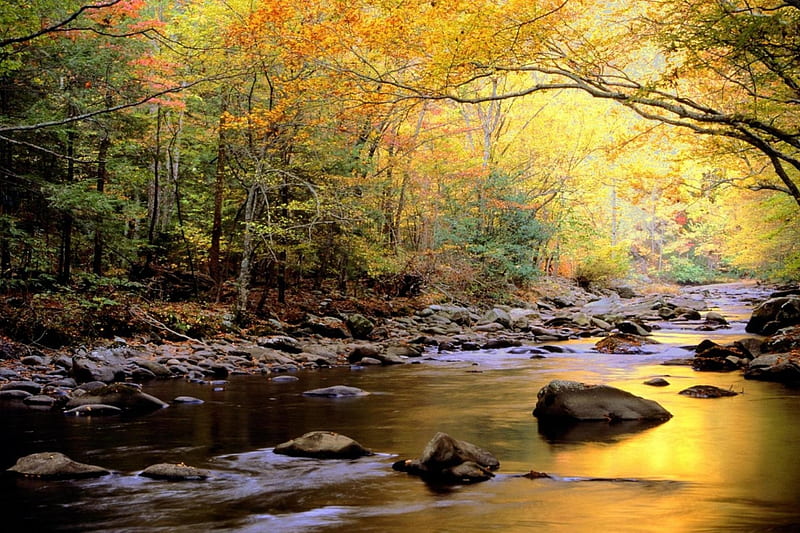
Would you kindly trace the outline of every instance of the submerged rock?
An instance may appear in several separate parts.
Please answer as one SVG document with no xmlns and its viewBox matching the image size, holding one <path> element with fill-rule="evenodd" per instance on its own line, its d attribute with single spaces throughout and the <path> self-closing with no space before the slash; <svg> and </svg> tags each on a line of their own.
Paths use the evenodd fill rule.
<svg viewBox="0 0 800 533">
<path fill-rule="evenodd" d="M 334 398 L 355 397 L 368 395 L 369 393 L 359 388 L 339 385 L 329 387 L 316 389 L 303 392 L 303 396 L 323 397 Z"/>
<path fill-rule="evenodd" d="M 275 446 L 274 453 L 298 457 L 305 457 L 325 459 L 352 459 L 372 454 L 371 450 L 367 449 L 356 441 L 346 436 L 327 431 L 316 431 L 307 433 L 302 436 Z"/>
<path fill-rule="evenodd" d="M 537 404 L 532 414 L 541 420 L 567 420 L 588 421 L 605 420 L 610 422 L 622 420 L 667 420 L 673 416 L 655 401 L 645 399 L 614 387 L 602 385 L 591 385 L 570 381 L 554 380 L 540 390 L 537 396 Z"/>
<path fill-rule="evenodd" d="M 628 333 L 616 333 L 608 336 L 602 339 L 595 344 L 595 349 L 599 352 L 613 354 L 637 354 L 644 353 L 643 347 L 645 344 L 653 342 L 642 336 Z"/>
<path fill-rule="evenodd" d="M 209 478 L 209 473 L 205 470 L 200 469 L 186 465 L 182 463 L 175 464 L 167 463 L 160 463 L 148 467 L 140 473 L 140 476 L 147 477 L 153 479 L 172 481 L 203 480 Z"/>
<path fill-rule="evenodd" d="M 109 416 L 121 414 L 123 410 L 118 407 L 105 404 L 86 404 L 88 405 L 83 405 L 64 411 L 64 414 L 68 416 Z"/>
<path fill-rule="evenodd" d="M 679 394 L 695 398 L 703 398 L 701 399 L 713 398 L 728 397 L 737 395 L 738 393 L 728 389 L 723 389 L 715 386 L 707 385 L 695 385 L 679 392 Z"/>
<path fill-rule="evenodd" d="M 84 405 L 99 404 L 105 404 L 115 406 L 127 411 L 150 411 L 168 407 L 167 403 L 153 396 L 143 392 L 137 387 L 133 385 L 120 383 L 117 383 L 96 389 L 84 395 L 73 397 L 67 404 L 66 408 L 72 408 Z"/>
<path fill-rule="evenodd" d="M 79 463 L 58 452 L 43 452 L 29 455 L 18 459 L 15 465 L 8 469 L 8 471 L 22 476 L 49 479 L 72 479 L 103 476 L 110 474 L 110 471 L 98 466 Z"/>
</svg>

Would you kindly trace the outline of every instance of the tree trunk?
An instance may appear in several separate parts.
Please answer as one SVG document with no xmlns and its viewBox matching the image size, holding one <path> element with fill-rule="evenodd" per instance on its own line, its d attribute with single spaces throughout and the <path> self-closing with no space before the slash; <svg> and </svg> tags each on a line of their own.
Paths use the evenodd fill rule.
<svg viewBox="0 0 800 533">
<path fill-rule="evenodd" d="M 159 210 L 160 184 L 160 179 L 161 125 L 162 114 L 160 106 L 157 110 L 155 139 L 155 143 L 153 159 L 153 179 L 150 194 L 149 208 L 150 207 L 148 231 L 148 246 L 146 254 L 145 271 L 148 271 L 154 258 L 155 233 Z"/>
<path fill-rule="evenodd" d="M 222 211 L 224 195 L 226 153 L 226 148 L 224 136 L 224 114 L 226 110 L 223 102 L 219 120 L 218 143 L 217 161 L 215 174 L 214 193 L 214 201 L 211 240 L 209 255 L 209 273 L 218 288 L 221 286 L 222 278 L 220 251 L 220 247 L 222 232 Z"/>
<path fill-rule="evenodd" d="M 96 189 L 101 195 L 104 191 L 107 178 L 107 156 L 110 145 L 110 141 L 108 137 L 104 136 L 100 143 L 98 154 L 98 163 L 96 179 Z M 92 269 L 93 273 L 98 276 L 102 276 L 104 245 L 101 227 L 103 221 L 98 217 L 95 230 Z"/>
<path fill-rule="evenodd" d="M 71 281 L 72 245 L 72 234 L 74 222 L 72 214 L 68 212 L 64 212 L 62 217 L 61 234 L 61 243 L 59 253 L 58 272 L 57 279 L 59 283 L 66 285 Z M 67 154 L 68 158 L 67 169 L 66 182 L 70 183 L 74 181 L 75 172 L 74 153 L 74 148 L 76 133 L 71 130 L 67 136 Z M 71 107 L 70 114 L 74 112 Z"/>
<path fill-rule="evenodd" d="M 248 187 L 244 211 L 244 222 L 243 249 L 238 278 L 237 283 L 237 298 L 235 308 L 235 315 L 237 322 L 242 323 L 246 321 L 250 288 L 249 287 L 252 275 L 252 258 L 255 248 L 255 241 L 251 225 L 255 219 L 255 214 L 257 210 L 257 197 L 258 185 L 254 183 Z"/>
</svg>

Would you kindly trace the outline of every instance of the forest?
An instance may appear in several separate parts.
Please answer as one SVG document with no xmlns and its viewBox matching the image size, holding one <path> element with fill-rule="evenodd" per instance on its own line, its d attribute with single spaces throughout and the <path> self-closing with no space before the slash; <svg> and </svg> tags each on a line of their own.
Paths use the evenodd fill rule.
<svg viewBox="0 0 800 533">
<path fill-rule="evenodd" d="M 223 306 L 240 325 L 271 313 L 302 290 L 319 294 L 414 296 L 423 291 L 443 299 L 504 298 L 554 275 L 596 288 L 626 282 L 691 284 L 731 278 L 798 279 L 800 263 L 800 0 L 641 0 L 626 2 L 587 0 L 95 0 L 0 0 L 0 292 L 4 294 L 0 325 L 5 334 L 30 341 L 48 309 L 59 309 L 62 323 L 81 311 L 92 313 L 97 334 L 132 294 L 147 301 L 192 301 Z M 169 322 L 169 307 L 162 306 L 160 321 Z"/>
</svg>

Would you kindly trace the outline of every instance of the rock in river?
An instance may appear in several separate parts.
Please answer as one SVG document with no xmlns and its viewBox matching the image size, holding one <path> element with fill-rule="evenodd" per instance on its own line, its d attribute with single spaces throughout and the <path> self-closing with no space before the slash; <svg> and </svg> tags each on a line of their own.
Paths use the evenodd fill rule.
<svg viewBox="0 0 800 533">
<path fill-rule="evenodd" d="M 153 396 L 140 391 L 137 387 L 129 384 L 115 383 L 92 391 L 86 394 L 74 397 L 68 402 L 66 407 L 69 409 L 84 405 L 99 404 L 105 404 L 115 406 L 127 411 L 150 411 L 163 408 L 168 407 L 167 403 Z"/>
<path fill-rule="evenodd" d="M 15 465 L 8 469 L 8 471 L 22 476 L 52 479 L 70 479 L 105 476 L 111 472 L 101 467 L 75 462 L 63 454 L 56 452 L 43 452 L 29 455 L 18 459 Z"/>
<path fill-rule="evenodd" d="M 540 390 L 537 396 L 537 404 L 532 414 L 541 420 L 587 421 L 606 420 L 610 422 L 622 420 L 667 420 L 673 416 L 655 401 L 645 399 L 614 387 L 602 385 L 589 385 L 570 381 L 554 380 Z"/>
<path fill-rule="evenodd" d="M 739 394 L 731 390 L 719 388 L 719 387 L 708 385 L 695 385 L 683 390 L 678 393 L 680 394 L 695 398 L 701 398 L 705 399 L 710 398 L 716 398 L 734 396 Z"/>
<path fill-rule="evenodd" d="M 153 479 L 172 481 L 202 480 L 208 479 L 209 475 L 207 471 L 186 465 L 182 463 L 175 464 L 169 463 L 159 463 L 148 467 L 140 473 L 140 476 L 147 477 Z"/>
<path fill-rule="evenodd" d="M 274 448 L 274 453 L 298 457 L 306 457 L 326 459 L 352 459 L 372 454 L 371 451 L 349 437 L 332 432 L 324 431 L 316 431 L 307 433 L 302 436 L 280 444 Z"/>
<path fill-rule="evenodd" d="M 496 457 L 489 452 L 471 443 L 456 439 L 445 433 L 438 432 L 427 444 L 420 458 L 415 460 L 402 460 L 394 463 L 393 469 L 422 477 L 431 481 L 451 483 L 472 483 L 487 480 L 495 476 L 491 470 L 496 470 L 500 464 Z"/>
<path fill-rule="evenodd" d="M 334 398 L 355 397 L 368 395 L 369 393 L 359 388 L 339 385 L 329 387 L 316 389 L 303 392 L 303 396 L 327 397 Z"/>
</svg>

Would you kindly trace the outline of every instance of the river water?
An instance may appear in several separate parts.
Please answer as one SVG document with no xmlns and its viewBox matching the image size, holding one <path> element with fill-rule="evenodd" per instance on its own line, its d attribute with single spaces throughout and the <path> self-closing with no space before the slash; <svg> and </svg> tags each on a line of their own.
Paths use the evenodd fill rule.
<svg viewBox="0 0 800 533">
<path fill-rule="evenodd" d="M 74 418 L 51 412 L 7 409 L 0 410 L 0 468 L 8 468 L 19 456 L 41 451 L 61 451 L 75 460 L 111 468 L 115 474 L 94 480 L 45 482 L 2 477 L 0 504 L 5 531 L 72 531 L 183 532 L 198 531 L 285 532 L 628 531 L 637 532 L 800 531 L 800 388 L 744 380 L 741 373 L 697 373 L 688 367 L 660 365 L 666 359 L 691 356 L 684 348 L 707 338 L 727 342 L 743 337 L 754 287 L 709 287 L 709 302 L 733 320 L 732 329 L 711 333 L 693 331 L 691 324 L 670 324 L 655 333 L 661 344 L 647 355 L 602 355 L 591 351 L 594 338 L 565 344 L 573 351 L 537 359 L 503 350 L 433 355 L 421 364 L 360 370 L 334 369 L 298 373 L 299 382 L 277 384 L 266 377 L 235 377 L 220 388 L 174 380 L 147 384 L 146 391 L 168 401 L 178 395 L 193 395 L 206 401 L 201 405 L 180 405 L 135 418 Z M 655 426 L 585 424 L 555 432 L 541 430 L 532 413 L 538 390 L 554 378 L 613 385 L 661 403 L 675 418 Z M 496 479 L 468 486 L 436 487 L 390 468 L 396 459 L 417 457 L 437 430 L 490 450 L 502 463 Z M 324 461 L 275 455 L 272 446 L 315 429 L 345 433 L 377 453 L 354 461 Z M 146 466 L 160 462 L 181 462 L 210 470 L 213 476 L 205 482 L 168 483 L 136 476 Z M 372 394 L 353 399 L 320 399 L 301 396 L 303 390 L 338 384 L 360 387 Z M 695 384 L 716 385 L 743 393 L 731 398 L 704 400 L 679 396 L 678 391 Z M 665 376 L 672 385 L 658 389 L 641 383 L 652 376 Z M 533 470 L 549 472 L 554 478 L 530 480 L 517 475 Z"/>
</svg>

